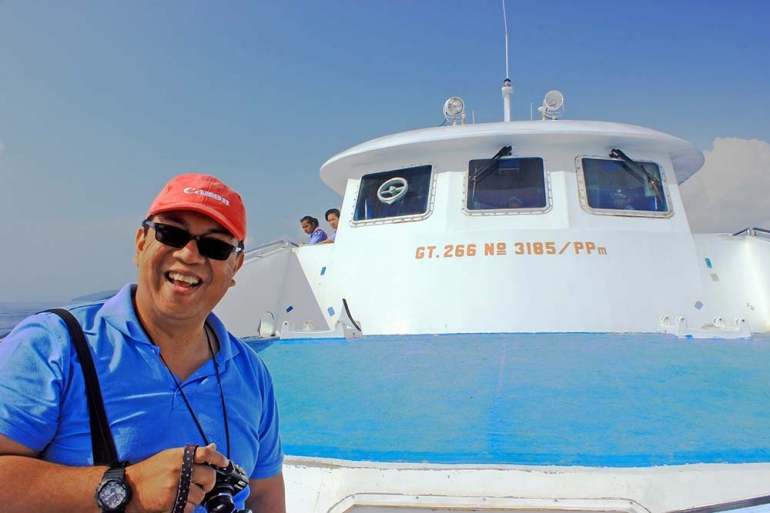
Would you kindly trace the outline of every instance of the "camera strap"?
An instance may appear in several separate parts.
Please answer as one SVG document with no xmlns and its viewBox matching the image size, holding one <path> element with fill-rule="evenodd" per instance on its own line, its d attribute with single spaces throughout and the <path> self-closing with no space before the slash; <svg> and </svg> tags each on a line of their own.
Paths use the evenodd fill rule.
<svg viewBox="0 0 770 513">
<path fill-rule="evenodd" d="M 73 344 L 76 350 L 84 377 L 89 411 L 91 437 L 94 465 L 107 465 L 111 467 L 123 466 L 119 461 L 114 441 L 105 412 L 101 390 L 92 355 L 81 326 L 75 317 L 66 309 L 57 308 L 44 311 L 58 315 L 66 324 Z"/>
<path fill-rule="evenodd" d="M 195 453 L 199 445 L 187 444 L 184 449 L 183 456 L 183 462 L 180 474 L 180 478 L 177 490 L 174 506 L 171 513 L 184 513 L 188 498 L 191 484 L 191 479 L 193 468 Z"/>
</svg>

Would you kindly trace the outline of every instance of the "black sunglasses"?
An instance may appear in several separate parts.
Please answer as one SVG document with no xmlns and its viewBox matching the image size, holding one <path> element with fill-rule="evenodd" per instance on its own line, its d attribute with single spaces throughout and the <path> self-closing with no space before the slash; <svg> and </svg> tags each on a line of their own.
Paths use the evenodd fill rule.
<svg viewBox="0 0 770 513">
<path fill-rule="evenodd" d="M 222 261 L 227 260 L 233 252 L 240 253 L 243 249 L 242 241 L 237 247 L 224 241 L 212 237 L 204 236 L 195 236 L 183 229 L 171 225 L 145 220 L 141 223 L 143 227 L 152 227 L 155 231 L 155 239 L 161 243 L 176 248 L 183 248 L 192 240 L 196 241 L 198 252 L 204 257 Z"/>
</svg>

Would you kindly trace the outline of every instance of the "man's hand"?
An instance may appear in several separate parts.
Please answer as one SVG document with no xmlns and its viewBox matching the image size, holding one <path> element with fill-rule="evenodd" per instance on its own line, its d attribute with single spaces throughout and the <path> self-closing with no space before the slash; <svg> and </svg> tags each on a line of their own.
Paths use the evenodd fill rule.
<svg viewBox="0 0 770 513">
<path fill-rule="evenodd" d="M 131 488 L 132 496 L 126 509 L 127 513 L 169 512 L 173 509 L 180 477 L 184 448 L 176 448 L 163 451 L 141 462 L 126 468 L 126 478 Z M 221 467 L 227 466 L 229 460 L 216 450 L 215 444 L 197 448 L 195 454 L 191 485 L 185 512 L 191 513 L 195 506 L 202 502 L 206 494 L 214 487 L 216 480 L 216 471 L 205 464 Z"/>
</svg>

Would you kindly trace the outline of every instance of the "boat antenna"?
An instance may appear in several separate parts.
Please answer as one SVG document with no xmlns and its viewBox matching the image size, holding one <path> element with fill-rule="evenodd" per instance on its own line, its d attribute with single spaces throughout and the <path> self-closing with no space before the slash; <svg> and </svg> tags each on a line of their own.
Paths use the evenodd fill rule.
<svg viewBox="0 0 770 513">
<path fill-rule="evenodd" d="M 506 79 L 509 79 L 510 76 L 509 71 L 509 48 L 508 33 L 507 18 L 505 6 L 505 0 L 501 0 L 502 2 L 503 16 L 505 35 L 505 43 L 506 65 Z"/>
<path fill-rule="evenodd" d="M 508 35 L 507 16 L 505 6 L 505 0 L 501 0 L 502 2 L 504 27 L 505 33 L 506 76 L 502 89 L 502 94 L 504 101 L 504 121 L 511 121 L 511 99 L 513 92 L 513 88 L 511 85 L 509 70 L 509 50 Z"/>
</svg>

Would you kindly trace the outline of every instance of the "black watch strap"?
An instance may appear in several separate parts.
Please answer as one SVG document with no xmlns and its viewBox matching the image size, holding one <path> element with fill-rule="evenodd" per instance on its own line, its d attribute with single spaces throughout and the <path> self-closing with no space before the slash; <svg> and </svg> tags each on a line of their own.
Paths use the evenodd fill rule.
<svg viewBox="0 0 770 513">
<path fill-rule="evenodd" d="M 114 480 L 118 480 L 125 483 L 125 468 L 121 466 L 122 467 L 111 468 L 107 470 L 103 476 L 102 481 Z"/>
</svg>

